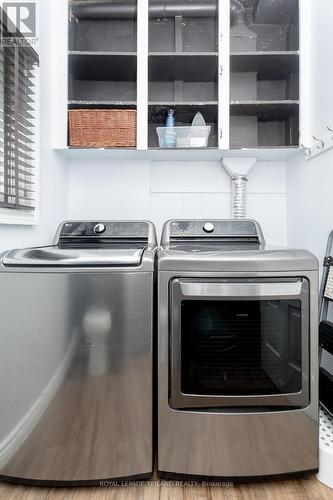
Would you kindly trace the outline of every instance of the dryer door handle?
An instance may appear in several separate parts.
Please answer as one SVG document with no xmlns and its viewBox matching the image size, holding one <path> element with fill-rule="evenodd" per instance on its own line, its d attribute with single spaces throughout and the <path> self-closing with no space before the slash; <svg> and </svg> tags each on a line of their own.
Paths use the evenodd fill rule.
<svg viewBox="0 0 333 500">
<path fill-rule="evenodd" d="M 202 298 L 200 299 L 211 298 L 239 298 L 243 297 L 248 298 L 268 298 L 298 297 L 302 294 L 303 279 L 298 279 L 293 281 L 275 282 L 210 282 L 193 282 L 180 280 L 181 294 L 185 297 Z"/>
</svg>

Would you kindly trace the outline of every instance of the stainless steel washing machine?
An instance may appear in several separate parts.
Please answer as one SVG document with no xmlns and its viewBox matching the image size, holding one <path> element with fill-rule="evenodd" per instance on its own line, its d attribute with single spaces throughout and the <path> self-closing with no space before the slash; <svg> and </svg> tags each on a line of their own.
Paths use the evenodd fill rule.
<svg viewBox="0 0 333 500">
<path fill-rule="evenodd" d="M 171 221 L 165 224 L 158 261 L 158 471 L 166 477 L 201 476 L 232 478 L 249 478 L 307 472 L 318 469 L 318 260 L 305 250 L 280 249 L 267 247 L 258 223 L 248 220 L 208 221 Z"/>
<path fill-rule="evenodd" d="M 154 226 L 148 222 L 98 222 L 76 221 L 63 223 L 58 229 L 54 246 L 11 251 L 2 256 L 0 268 L 0 316 L 1 320 L 0 341 L 0 479 L 21 482 L 36 482 L 42 484 L 91 484 L 107 479 L 150 477 L 153 468 L 152 431 L 152 382 L 153 302 L 155 250 L 157 246 Z"/>
</svg>

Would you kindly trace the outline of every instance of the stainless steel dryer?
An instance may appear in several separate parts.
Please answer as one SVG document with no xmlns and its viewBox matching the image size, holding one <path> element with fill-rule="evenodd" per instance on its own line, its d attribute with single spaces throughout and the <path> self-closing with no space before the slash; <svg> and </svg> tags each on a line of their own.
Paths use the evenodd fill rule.
<svg viewBox="0 0 333 500">
<path fill-rule="evenodd" d="M 0 267 L 0 406 L 0 475 L 3 480 L 56 484 L 77 483 L 90 484 L 101 480 L 151 476 L 153 466 L 152 435 L 152 351 L 154 268 L 156 241 L 154 226 L 148 222 L 75 222 L 64 222 L 58 230 L 54 246 L 11 251 L 2 256 Z"/>
<path fill-rule="evenodd" d="M 245 478 L 308 472 L 318 468 L 318 310 L 318 260 L 305 250 L 277 249 L 266 247 L 259 225 L 251 220 L 221 221 L 170 221 L 165 225 L 158 260 L 158 467 L 161 476 L 172 477 L 179 475 L 236 478 Z"/>
</svg>

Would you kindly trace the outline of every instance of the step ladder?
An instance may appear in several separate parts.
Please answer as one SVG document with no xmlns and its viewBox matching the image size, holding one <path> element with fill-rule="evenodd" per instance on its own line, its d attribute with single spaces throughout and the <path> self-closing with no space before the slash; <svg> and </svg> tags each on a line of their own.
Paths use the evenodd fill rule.
<svg viewBox="0 0 333 500">
<path fill-rule="evenodd" d="M 323 365 L 323 356 L 327 353 L 333 356 L 333 322 L 328 320 L 330 309 L 330 304 L 332 301 L 332 319 L 333 317 L 333 231 L 329 234 L 324 262 L 324 267 L 320 292 L 320 317 L 319 334 L 320 356 L 319 387 L 320 411 L 320 438 L 319 442 L 320 446 L 319 458 L 320 468 L 316 479 L 333 489 L 333 362 L 331 372 L 326 369 Z"/>
</svg>

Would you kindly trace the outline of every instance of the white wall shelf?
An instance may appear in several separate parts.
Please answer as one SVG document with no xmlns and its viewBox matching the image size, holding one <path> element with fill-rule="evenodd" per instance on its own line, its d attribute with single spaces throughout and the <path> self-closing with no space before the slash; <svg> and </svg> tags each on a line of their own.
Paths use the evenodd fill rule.
<svg viewBox="0 0 333 500">
<path fill-rule="evenodd" d="M 219 161 L 224 157 L 241 157 L 254 156 L 258 158 L 258 161 L 285 161 L 297 154 L 302 154 L 302 149 L 296 148 L 269 148 L 243 149 L 225 150 L 212 148 L 204 149 L 171 149 L 167 150 L 159 149 L 140 150 L 134 149 L 109 149 L 59 148 L 55 150 L 58 154 L 72 160 L 103 160 L 107 159 L 114 160 L 137 160 L 160 161 Z"/>
</svg>

